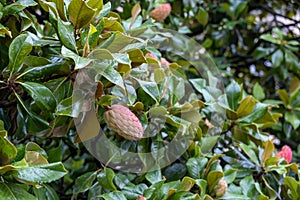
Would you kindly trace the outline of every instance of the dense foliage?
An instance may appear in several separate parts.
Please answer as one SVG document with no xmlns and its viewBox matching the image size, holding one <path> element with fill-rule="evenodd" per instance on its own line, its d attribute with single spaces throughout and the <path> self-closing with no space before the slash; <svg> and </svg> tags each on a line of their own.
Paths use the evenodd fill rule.
<svg viewBox="0 0 300 200">
<path fill-rule="evenodd" d="M 300 21 L 299 2 L 291 0 L 268 1 L 256 0 L 203 1 L 191 0 L 110 1 L 94 0 L 28 0 L 8 1 L 0 0 L 0 199 L 113 199 L 171 199 L 300 199 L 299 163 L 300 157 L 300 73 L 299 57 Z M 128 107 L 139 119 L 148 137 L 135 141 L 127 140 L 118 135 L 104 120 L 104 113 L 116 102 Z M 109 166 L 110 157 L 115 163 L 123 163 L 127 157 L 114 157 L 112 146 L 106 146 L 101 135 L 105 135 L 111 143 L 127 152 L 134 152 L 144 162 L 144 153 L 152 152 L 150 160 L 143 164 L 151 171 L 125 171 Z M 173 140 L 179 141 L 192 138 L 182 155 L 173 160 L 171 155 L 158 151 Z M 90 119 L 81 117 L 89 111 L 95 106 L 101 134 L 96 133 Z M 91 139 L 105 150 L 100 160 L 87 148 Z M 193 58 L 187 55 L 204 49 L 203 57 Z M 161 169 L 152 163 L 160 159 L 173 161 L 164 163 Z M 78 117 L 84 120 L 85 128 L 78 128 Z M 161 6 L 168 16 L 152 10 Z M 193 39 L 182 37 L 183 33 Z M 204 73 L 200 70 L 208 71 L 214 73 Z"/>
</svg>

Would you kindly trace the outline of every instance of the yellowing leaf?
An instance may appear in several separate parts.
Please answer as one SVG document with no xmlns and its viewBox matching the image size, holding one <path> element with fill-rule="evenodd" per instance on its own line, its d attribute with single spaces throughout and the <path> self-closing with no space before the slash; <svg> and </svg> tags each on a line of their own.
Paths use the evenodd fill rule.
<svg viewBox="0 0 300 200">
<path fill-rule="evenodd" d="M 133 7 L 131 11 L 132 17 L 131 22 L 129 28 L 131 28 L 136 18 L 141 11 L 141 8 L 139 3 L 137 3 L 137 5 L 136 3 L 134 7 Z"/>
<path fill-rule="evenodd" d="M 237 114 L 239 118 L 240 117 L 248 115 L 252 112 L 254 108 L 257 101 L 252 97 L 254 96 L 248 96 L 242 100 L 237 110 Z"/>
<path fill-rule="evenodd" d="M 95 14 L 96 9 L 92 9 L 84 0 L 72 0 L 70 3 L 68 8 L 70 20 L 73 24 L 75 29 L 78 29 L 83 27 L 87 25 Z"/>
<path fill-rule="evenodd" d="M 264 151 L 262 155 L 262 162 L 263 166 L 264 164 L 268 158 L 270 158 L 274 150 L 274 145 L 272 141 L 268 140 L 265 145 Z"/>
</svg>

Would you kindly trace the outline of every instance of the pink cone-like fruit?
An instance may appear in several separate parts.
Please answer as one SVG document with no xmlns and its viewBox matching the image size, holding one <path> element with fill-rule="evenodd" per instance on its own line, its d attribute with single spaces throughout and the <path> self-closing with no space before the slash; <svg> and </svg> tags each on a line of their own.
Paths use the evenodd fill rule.
<svg viewBox="0 0 300 200">
<path fill-rule="evenodd" d="M 167 4 L 164 4 L 156 8 L 150 12 L 150 17 L 154 19 L 159 22 L 160 22 L 166 19 L 170 14 L 172 9 L 170 4 L 169 3 L 165 3 Z"/>
<path fill-rule="evenodd" d="M 282 158 L 283 158 L 288 162 L 286 163 L 290 163 L 292 159 L 292 151 L 290 147 L 286 145 L 283 146 L 281 151 L 277 152 L 276 156 Z"/>
<path fill-rule="evenodd" d="M 223 195 L 226 193 L 227 189 L 227 182 L 223 179 L 221 179 L 216 186 L 215 185 L 214 191 L 217 197 L 225 196 Z"/>
<path fill-rule="evenodd" d="M 131 140 L 137 140 L 143 138 L 144 131 L 142 126 L 139 120 L 128 108 L 121 105 L 113 105 L 104 113 L 104 118 L 108 126 L 120 135 L 126 139 Z"/>
<path fill-rule="evenodd" d="M 138 196 L 136 200 L 148 200 L 143 196 Z"/>
</svg>

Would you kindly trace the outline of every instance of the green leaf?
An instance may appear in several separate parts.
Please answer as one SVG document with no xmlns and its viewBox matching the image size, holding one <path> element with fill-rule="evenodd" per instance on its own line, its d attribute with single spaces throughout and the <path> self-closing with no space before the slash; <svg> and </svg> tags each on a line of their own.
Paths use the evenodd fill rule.
<svg viewBox="0 0 300 200">
<path fill-rule="evenodd" d="M 290 112 L 286 112 L 285 115 L 285 120 L 291 124 L 292 124 L 293 128 L 296 130 L 300 125 L 300 119 L 299 114 L 300 112 L 294 111 Z"/>
<path fill-rule="evenodd" d="M 73 97 L 69 97 L 65 99 L 64 99 L 57 105 L 55 113 L 57 115 L 65 116 L 76 117 L 78 116 L 80 112 L 80 108 L 82 107 L 82 103 L 81 101 L 75 102 L 73 102 Z"/>
<path fill-rule="evenodd" d="M 106 61 L 99 61 L 101 62 L 96 61 L 94 65 L 90 68 L 93 68 L 95 71 L 95 76 L 96 74 L 95 81 L 100 81 L 101 77 L 102 76 L 103 76 L 109 81 L 114 84 L 118 85 L 120 87 L 124 90 L 125 90 L 123 79 L 119 72 L 114 69 L 116 68 L 114 68 L 117 64 L 117 62 L 108 60 L 104 60 Z"/>
<path fill-rule="evenodd" d="M 104 168 L 97 176 L 98 181 L 101 186 L 105 189 L 112 191 L 116 191 L 117 189 L 113 182 L 113 180 L 115 176 L 115 174 L 113 170 L 109 168 Z"/>
<path fill-rule="evenodd" d="M 37 198 L 29 193 L 24 188 L 21 184 L 9 183 L 7 183 L 0 181 L 0 188 L 1 200 L 38 200 Z"/>
<path fill-rule="evenodd" d="M 118 191 L 114 192 L 106 193 L 100 196 L 101 197 L 105 199 L 106 200 L 127 200 L 123 193 Z"/>
<path fill-rule="evenodd" d="M 102 8 L 98 15 L 95 16 L 95 21 L 98 21 L 102 18 L 108 15 L 111 10 L 111 2 L 108 2 L 102 6 Z M 103 4 L 103 2 L 101 3 Z"/>
<path fill-rule="evenodd" d="M 202 179 L 196 179 L 195 182 L 196 180 L 195 184 L 199 187 L 200 191 L 200 193 L 199 191 L 201 197 L 202 197 L 206 194 L 207 186 L 207 181 Z"/>
<path fill-rule="evenodd" d="M 58 35 L 60 39 L 60 40 L 64 46 L 73 51 L 76 52 L 76 43 L 74 35 L 74 29 L 71 23 L 62 21 L 59 17 L 57 20 L 57 29 Z"/>
<path fill-rule="evenodd" d="M 247 155 L 251 160 L 252 161 L 258 166 L 260 166 L 256 153 L 250 148 L 245 144 L 241 143 L 240 146 Z"/>
<path fill-rule="evenodd" d="M 6 135 L 0 135 L 0 148 L 1 146 L 0 153 L 0 165 L 2 166 L 7 164 L 14 160 L 17 154 L 17 150 L 15 146 L 6 138 Z"/>
<path fill-rule="evenodd" d="M 71 0 L 70 5 L 69 3 L 68 11 L 70 20 L 73 24 L 75 29 L 79 29 L 87 25 L 88 25 L 95 13 L 96 9 L 91 8 L 86 1 L 82 0 Z"/>
<path fill-rule="evenodd" d="M 256 82 L 253 88 L 253 95 L 256 99 L 260 101 L 264 99 L 265 98 L 265 94 L 263 89 L 260 85 L 260 84 Z"/>
<path fill-rule="evenodd" d="M 10 45 L 9 50 L 9 64 L 8 69 L 10 70 L 11 74 L 19 71 L 26 56 L 31 52 L 32 48 L 32 41 L 31 37 L 25 34 L 21 34 L 14 39 Z"/>
<path fill-rule="evenodd" d="M 252 112 L 248 115 L 241 119 L 240 120 L 240 121 L 248 123 L 251 123 L 260 119 L 261 118 L 267 113 L 268 109 L 268 105 L 266 104 L 260 103 L 256 103 L 256 104 Z"/>
<path fill-rule="evenodd" d="M 125 48 L 128 46 L 128 45 L 133 43 L 138 38 L 131 37 L 125 34 L 120 32 L 115 32 L 117 33 L 114 33 L 104 42 L 97 47 L 106 49 L 112 53 L 119 53 L 126 50 L 130 50 Z"/>
<path fill-rule="evenodd" d="M 54 96 L 52 92 L 46 87 L 45 86 L 38 83 L 32 82 L 23 82 L 25 83 L 20 82 L 20 83 L 29 94 L 32 98 L 37 104 L 40 109 L 44 111 L 48 111 L 53 112 L 56 106 L 56 101 Z"/>
<path fill-rule="evenodd" d="M 198 157 L 196 158 L 191 158 L 187 161 L 186 165 L 187 167 L 188 173 L 191 177 L 196 179 L 199 178 L 203 178 L 201 177 L 205 167 L 208 161 L 208 159 L 203 157 Z"/>
<path fill-rule="evenodd" d="M 161 170 L 159 168 L 158 170 L 152 171 L 147 173 L 145 177 L 151 184 L 154 184 L 162 180 Z"/>
<path fill-rule="evenodd" d="M 203 137 L 201 140 L 201 150 L 203 153 L 207 153 L 211 151 L 212 149 L 216 144 L 219 138 L 219 136 L 205 136 L 207 137 Z"/>
<path fill-rule="evenodd" d="M 34 0 L 19 0 L 15 2 L 4 7 L 1 11 L 2 13 L 3 11 L 3 17 L 7 15 L 11 15 L 19 12 L 23 10 L 27 7 L 34 6 L 38 5 L 37 4 Z"/>
<path fill-rule="evenodd" d="M 249 96 L 248 96 L 241 101 L 239 106 L 237 110 L 237 114 L 239 118 L 240 117 L 248 115 L 252 112 L 255 106 L 256 102 L 256 101 L 251 95 Z"/>
<path fill-rule="evenodd" d="M 84 192 L 88 190 L 92 187 L 93 183 L 97 176 L 97 172 L 88 172 L 76 178 L 75 183 L 73 190 L 73 194 L 76 194 Z"/>
<path fill-rule="evenodd" d="M 299 189 L 300 185 L 299 182 L 298 182 L 292 177 L 288 176 L 284 178 L 284 184 L 286 185 L 290 192 L 292 198 L 295 199 L 299 199 L 300 194 L 299 193 Z"/>
<path fill-rule="evenodd" d="M 137 78 L 132 77 L 139 83 L 139 84 L 142 88 L 151 98 L 157 102 L 159 100 L 160 96 L 160 95 L 157 84 L 154 82 L 144 81 Z"/>
<path fill-rule="evenodd" d="M 255 183 L 253 177 L 254 176 L 249 175 L 251 176 L 247 176 L 243 178 L 240 182 L 240 185 L 243 191 L 243 195 L 244 194 L 251 197 L 251 195 L 253 195 L 255 187 L 254 184 Z"/>
<path fill-rule="evenodd" d="M 273 53 L 271 57 L 271 60 L 273 64 L 275 67 L 279 67 L 282 62 L 284 58 L 284 57 L 283 53 L 281 49 L 279 49 Z"/>
<path fill-rule="evenodd" d="M 278 39 L 273 37 L 273 35 L 269 34 L 264 34 L 260 36 L 260 39 L 262 39 L 269 42 L 276 44 L 281 44 L 281 41 Z"/>
<path fill-rule="evenodd" d="M 59 198 L 55 190 L 50 186 L 46 184 L 42 184 L 44 185 L 41 187 L 33 187 L 33 190 L 36 197 L 40 200 L 40 199 L 47 200 L 59 200 Z"/>
<path fill-rule="evenodd" d="M 43 64 L 39 66 L 35 66 L 33 67 L 29 66 L 22 74 L 18 75 L 18 79 L 22 77 L 23 77 L 22 80 L 31 80 L 49 77 L 49 76 L 57 74 L 58 75 L 69 75 L 70 73 L 70 67 L 68 62 L 64 61 L 63 62 L 59 62 L 51 63 L 43 65 Z M 40 57 L 38 57 L 36 58 L 34 57 L 30 59 L 36 59 Z M 28 55 L 27 59 L 29 57 Z"/>
<path fill-rule="evenodd" d="M 278 93 L 280 98 L 285 106 L 289 105 L 290 103 L 289 96 L 286 90 L 280 89 L 282 90 L 277 90 L 277 94 Z"/>
<path fill-rule="evenodd" d="M 180 163 L 173 163 L 172 165 L 168 167 L 164 170 L 163 174 L 168 181 L 172 181 L 180 179 L 185 175 L 187 170 L 185 165 L 184 165 Z"/>
<path fill-rule="evenodd" d="M 124 194 L 127 199 L 137 199 L 137 197 L 143 195 L 144 191 L 149 187 L 146 184 L 142 183 L 141 184 L 129 186 L 127 186 L 122 189 L 122 193 Z"/>
<path fill-rule="evenodd" d="M 215 186 L 217 185 L 221 178 L 225 177 L 224 176 L 223 172 L 216 170 L 212 170 L 214 171 L 210 171 L 207 176 L 207 182 L 209 189 L 210 193 L 212 193 L 212 190 L 213 192 Z"/>
<path fill-rule="evenodd" d="M 85 67 L 91 63 L 92 61 L 92 59 L 85 58 L 81 57 L 68 49 L 64 46 L 62 46 L 61 53 L 64 57 L 73 59 L 73 60 L 75 63 L 75 70 L 81 69 Z"/>
<path fill-rule="evenodd" d="M 196 15 L 196 19 L 204 26 L 207 24 L 209 15 L 208 15 L 207 11 L 206 11 L 201 7 L 199 7 L 199 10 L 197 14 Z"/>
<path fill-rule="evenodd" d="M 237 109 L 238 102 L 241 95 L 241 89 L 238 83 L 234 81 L 232 81 L 226 88 L 226 92 L 228 103 L 230 108 L 234 111 Z"/>
<path fill-rule="evenodd" d="M 43 165 L 19 167 L 17 168 L 12 172 L 13 176 L 20 180 L 30 183 L 36 184 L 47 183 L 57 180 L 61 178 L 68 173 L 61 162 L 56 162 L 58 163 L 52 163 Z"/>
</svg>

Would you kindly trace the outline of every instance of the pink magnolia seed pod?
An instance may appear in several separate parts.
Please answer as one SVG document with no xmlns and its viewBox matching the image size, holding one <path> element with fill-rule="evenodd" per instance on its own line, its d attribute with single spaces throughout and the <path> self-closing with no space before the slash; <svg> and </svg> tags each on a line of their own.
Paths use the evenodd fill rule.
<svg viewBox="0 0 300 200">
<path fill-rule="evenodd" d="M 121 105 L 112 105 L 104 114 L 104 118 L 108 126 L 113 130 L 126 139 L 131 140 L 138 140 L 142 138 L 143 138 L 144 131 L 142 126 L 139 120 L 128 108 Z"/>
<path fill-rule="evenodd" d="M 164 4 L 154 9 L 150 12 L 150 17 L 154 19 L 159 22 L 160 22 L 166 19 L 170 14 L 172 9 L 170 4 L 169 3 L 165 3 L 167 4 Z"/>
<path fill-rule="evenodd" d="M 143 196 L 138 196 L 136 200 L 148 200 Z"/>
</svg>

